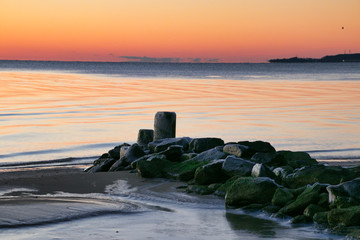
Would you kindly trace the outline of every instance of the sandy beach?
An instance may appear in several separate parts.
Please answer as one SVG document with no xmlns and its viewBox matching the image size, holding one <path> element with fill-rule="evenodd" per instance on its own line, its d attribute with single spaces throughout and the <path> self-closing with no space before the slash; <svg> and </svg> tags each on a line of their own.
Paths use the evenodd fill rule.
<svg viewBox="0 0 360 240">
<path fill-rule="evenodd" d="M 188 196 L 181 187 L 185 183 L 161 179 L 145 179 L 127 171 L 94 173 L 92 174 L 83 172 L 83 170 L 78 168 L 51 168 L 35 170 L 2 172 L 0 176 L 0 227 L 17 227 L 59 222 L 103 214 L 149 211 L 157 207 L 126 201 L 122 201 L 118 199 L 114 200 L 111 196 L 115 191 L 125 197 L 131 192 L 132 195 L 159 196 L 164 199 L 174 199 L 177 201 L 203 202 L 204 199 L 211 200 L 212 199 L 218 202 L 223 200 L 213 196 Z"/>
</svg>

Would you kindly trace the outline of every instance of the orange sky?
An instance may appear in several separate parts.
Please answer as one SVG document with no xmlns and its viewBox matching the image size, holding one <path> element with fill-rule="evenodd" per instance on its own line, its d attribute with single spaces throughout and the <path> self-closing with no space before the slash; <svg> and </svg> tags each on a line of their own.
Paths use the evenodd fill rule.
<svg viewBox="0 0 360 240">
<path fill-rule="evenodd" d="M 293 57 L 321 57 L 328 54 L 339 54 L 345 51 L 360 52 L 360 0 L 354 0 L 223 0 L 75 0 L 0 0 L 0 59 L 94 61 L 118 61 L 141 60 L 145 56 L 154 59 L 166 60 L 193 61 L 199 57 L 202 61 L 239 62 L 263 62 L 271 58 Z M 123 56 L 132 58 L 121 58 Z"/>
</svg>

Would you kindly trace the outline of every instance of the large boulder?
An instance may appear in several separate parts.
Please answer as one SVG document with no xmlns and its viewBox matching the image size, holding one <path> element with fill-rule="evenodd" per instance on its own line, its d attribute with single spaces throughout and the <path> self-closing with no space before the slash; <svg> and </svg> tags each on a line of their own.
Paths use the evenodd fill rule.
<svg viewBox="0 0 360 240">
<path fill-rule="evenodd" d="M 218 146 L 222 146 L 224 145 L 224 141 L 222 139 L 218 138 L 195 138 L 193 139 L 192 139 L 189 146 L 190 150 L 194 151 L 196 153 L 200 153 Z"/>
<path fill-rule="evenodd" d="M 124 146 L 120 148 L 120 159 L 115 162 L 111 167 L 109 170 L 110 171 L 118 171 L 126 169 L 131 163 L 140 158 L 144 156 L 145 154 L 142 147 L 135 143 L 136 144 L 134 144 L 130 146 Z"/>
<path fill-rule="evenodd" d="M 223 147 L 223 151 L 228 154 L 231 155 L 235 155 L 233 156 L 240 157 L 248 156 L 251 155 L 247 152 L 249 152 L 249 147 L 248 147 L 244 145 L 237 144 L 231 143 L 232 144 L 227 144 Z"/>
<path fill-rule="evenodd" d="M 278 167 L 274 169 L 273 168 L 273 172 L 279 179 L 283 179 L 288 175 L 292 173 L 293 173 L 294 169 L 292 167 L 288 166 L 281 166 L 279 167 Z"/>
<path fill-rule="evenodd" d="M 158 153 L 163 151 L 167 149 L 169 146 L 174 145 L 179 145 L 183 146 L 183 150 L 186 151 L 188 150 L 190 141 L 191 141 L 191 138 L 187 137 L 183 137 L 181 138 L 166 138 L 153 141 L 148 144 L 148 147 L 151 153 L 155 152 Z"/>
<path fill-rule="evenodd" d="M 317 213 L 321 212 L 325 212 L 329 209 L 327 209 L 321 206 L 314 204 L 310 204 L 310 205 L 306 207 L 303 213 L 305 216 L 310 218 L 313 219 L 313 216 Z"/>
<path fill-rule="evenodd" d="M 241 141 L 237 143 L 248 147 L 249 153 L 250 153 L 248 157 L 250 157 L 256 153 L 258 152 L 265 153 L 275 153 L 276 151 L 274 147 L 268 142 L 260 141 L 248 142 L 250 141 Z"/>
<path fill-rule="evenodd" d="M 250 160 L 256 163 L 260 163 L 265 164 L 269 166 L 272 166 L 277 167 L 286 165 L 287 163 L 283 155 L 272 152 L 268 153 L 258 152 L 252 156 Z"/>
<path fill-rule="evenodd" d="M 200 167 L 196 169 L 196 171 L 194 177 L 195 183 L 201 185 L 209 184 L 214 183 L 218 183 L 223 182 L 229 178 L 222 172 L 222 167 L 224 160 L 215 160 L 215 161 Z"/>
<path fill-rule="evenodd" d="M 340 184 L 340 182 L 350 180 L 352 177 L 352 175 L 348 169 L 339 166 L 335 166 L 315 165 L 317 166 L 304 167 L 293 173 L 286 176 L 284 180 L 285 185 L 291 188 L 295 188 L 307 185 L 308 184 L 313 184 L 317 182 L 322 183 L 328 183 L 332 185 Z"/>
<path fill-rule="evenodd" d="M 252 162 L 247 160 L 230 155 L 225 160 L 222 167 L 223 172 L 230 177 L 237 175 L 240 176 L 250 176 L 254 165 L 256 164 Z"/>
<path fill-rule="evenodd" d="M 188 181 L 194 178 L 195 173 L 196 169 L 207 164 L 211 162 L 211 160 L 198 161 L 196 160 L 191 159 L 182 162 L 176 163 L 174 163 L 165 168 L 164 171 L 165 177 L 176 179 L 182 181 Z"/>
<path fill-rule="evenodd" d="M 285 165 L 288 165 L 295 169 L 296 168 L 300 168 L 300 167 L 317 165 L 318 163 L 315 159 L 311 158 L 309 154 L 305 152 L 301 152 L 283 151 L 278 151 L 277 154 L 280 158 L 281 155 L 285 160 L 287 164 Z"/>
<path fill-rule="evenodd" d="M 95 161 L 94 165 L 91 168 L 87 169 L 87 172 L 91 173 L 100 172 L 107 172 L 116 161 L 116 160 L 110 157 L 103 157 Z"/>
<path fill-rule="evenodd" d="M 277 188 L 272 199 L 272 203 L 273 205 L 282 207 L 286 205 L 288 203 L 294 200 L 295 198 L 295 196 L 289 189 L 281 187 L 279 188 Z"/>
<path fill-rule="evenodd" d="M 241 177 L 236 179 L 227 192 L 225 196 L 225 201 L 227 206 L 243 206 L 254 203 L 259 203 L 261 204 L 270 203 L 276 190 L 278 186 L 272 179 L 268 178 L 261 177 L 257 178 L 247 177 Z"/>
<path fill-rule="evenodd" d="M 340 184 L 336 185 L 332 185 L 327 187 L 327 190 L 329 194 L 329 202 L 339 206 L 337 207 L 344 207 L 354 205 L 360 205 L 360 178 L 357 178 L 350 181 L 344 182 Z"/>
<path fill-rule="evenodd" d="M 311 204 L 317 204 L 318 202 L 320 193 L 326 191 L 326 187 L 327 185 L 316 183 L 313 185 L 308 187 L 297 197 L 295 201 L 283 207 L 279 212 L 279 213 L 287 215 L 292 216 L 302 215 L 306 207 L 307 207 Z"/>
<path fill-rule="evenodd" d="M 229 179 L 224 183 L 219 186 L 214 193 L 214 195 L 220 196 L 221 197 L 225 197 L 226 193 L 231 186 L 239 177 L 240 176 L 234 176 Z"/>
<path fill-rule="evenodd" d="M 360 226 L 360 206 L 355 206 L 353 207 L 332 209 L 328 214 L 328 222 L 332 227 L 341 226 Z"/>
<path fill-rule="evenodd" d="M 130 146 L 130 144 L 124 143 L 120 145 L 119 145 L 108 151 L 109 156 L 115 160 L 119 160 L 122 156 L 121 157 L 121 149 L 123 149 L 128 149 L 126 148 Z M 123 151 L 122 153 L 125 153 L 124 150 Z"/>
<path fill-rule="evenodd" d="M 182 156 L 184 152 L 183 150 L 183 146 L 181 145 L 171 145 L 165 150 L 159 153 L 160 154 L 164 154 L 167 158 L 169 160 L 173 162 L 177 162 L 181 161 L 181 156 Z"/>
<path fill-rule="evenodd" d="M 223 159 L 227 157 L 228 155 L 228 154 L 223 152 L 222 149 L 222 147 L 216 147 L 209 150 L 203 152 L 197 155 L 190 160 L 192 160 L 201 162 L 206 161 L 210 161 L 219 159 Z"/>
<path fill-rule="evenodd" d="M 254 165 L 251 172 L 251 176 L 254 177 L 267 177 L 271 178 L 275 180 L 277 180 L 277 178 L 275 174 L 266 166 L 263 164 L 258 163 Z"/>
<path fill-rule="evenodd" d="M 173 163 L 167 160 L 166 156 L 161 154 L 153 154 L 148 157 L 144 157 L 137 161 L 136 166 L 136 170 L 138 174 L 142 177 L 147 178 L 163 177 L 165 176 L 164 169 Z"/>
<path fill-rule="evenodd" d="M 141 147 L 137 144 L 136 143 L 132 145 L 127 149 L 127 150 L 124 157 L 124 162 L 128 165 L 137 159 L 145 155 L 145 153 Z"/>
</svg>

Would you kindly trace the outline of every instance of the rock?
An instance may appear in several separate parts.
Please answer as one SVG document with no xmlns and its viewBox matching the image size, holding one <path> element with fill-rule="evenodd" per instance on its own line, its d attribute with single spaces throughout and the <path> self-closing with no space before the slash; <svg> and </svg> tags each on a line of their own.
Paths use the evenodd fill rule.
<svg viewBox="0 0 360 240">
<path fill-rule="evenodd" d="M 257 211 L 265 207 L 266 205 L 264 204 L 255 203 L 251 204 L 241 207 L 242 210 L 246 212 L 250 212 Z"/>
<path fill-rule="evenodd" d="M 183 146 L 181 145 L 171 145 L 165 150 L 159 153 L 160 154 L 164 154 L 167 158 L 169 160 L 173 162 L 177 162 L 181 161 L 181 157 L 183 153 Z"/>
<path fill-rule="evenodd" d="M 194 176 L 196 169 L 211 162 L 211 160 L 198 161 L 196 160 L 191 159 L 186 161 L 178 163 L 174 163 L 174 164 L 165 169 L 165 175 L 166 177 L 176 179 L 182 181 L 188 181 L 194 178 Z"/>
<path fill-rule="evenodd" d="M 313 221 L 319 224 L 328 224 L 328 213 L 330 212 L 326 211 L 324 212 L 319 212 L 315 213 L 313 217 Z"/>
<path fill-rule="evenodd" d="M 278 212 L 279 211 L 281 207 L 270 204 L 270 205 L 265 206 L 262 210 L 267 213 L 269 214 L 273 214 Z"/>
<path fill-rule="evenodd" d="M 263 204 L 271 202 L 274 194 L 278 186 L 272 179 L 268 178 L 261 177 L 257 178 L 247 177 L 240 177 L 234 181 L 234 182 L 230 187 L 227 192 L 225 196 L 225 201 L 227 206 L 243 206 L 254 203 L 258 203 Z"/>
<path fill-rule="evenodd" d="M 227 175 L 231 177 L 236 175 L 241 176 L 250 176 L 251 174 L 252 169 L 255 164 L 253 162 L 240 158 L 235 157 L 231 155 L 225 159 L 225 160 L 222 167 L 223 172 Z"/>
<path fill-rule="evenodd" d="M 200 153 L 218 146 L 222 146 L 224 145 L 224 141 L 222 139 L 218 138 L 194 138 L 190 143 L 189 148 L 196 153 Z"/>
<path fill-rule="evenodd" d="M 109 153 L 105 153 L 103 154 L 97 159 L 93 162 L 93 165 L 97 165 L 101 163 L 105 160 L 109 158 L 112 158 Z"/>
<path fill-rule="evenodd" d="M 131 164 L 132 162 L 141 157 L 145 155 L 145 153 L 141 147 L 137 144 L 136 143 L 132 145 L 127 149 L 127 150 L 124 157 L 124 163 L 127 165 Z"/>
<path fill-rule="evenodd" d="M 332 227 L 341 226 L 360 226 L 360 206 L 356 206 L 354 207 L 346 208 L 342 208 L 332 209 L 328 214 L 328 222 Z"/>
<path fill-rule="evenodd" d="M 305 208 L 311 204 L 315 204 L 318 202 L 320 193 L 326 189 L 326 185 L 318 184 L 320 183 L 315 183 L 315 184 L 306 188 L 305 191 L 298 196 L 295 201 L 287 205 L 280 210 L 279 213 L 291 216 L 302 215 L 305 209 Z"/>
<path fill-rule="evenodd" d="M 237 144 L 227 144 L 223 147 L 223 151 L 228 154 L 231 155 L 233 155 L 237 157 L 242 157 L 248 155 L 248 156 L 251 154 L 247 154 L 249 147 L 243 145 Z"/>
<path fill-rule="evenodd" d="M 286 176 L 284 180 L 285 185 L 291 188 L 295 188 L 307 185 L 308 184 L 312 184 L 316 182 L 323 183 L 328 183 L 332 185 L 338 184 L 342 181 L 346 181 L 351 179 L 351 175 L 348 169 L 337 166 L 332 166 L 316 165 L 318 166 L 313 166 L 302 168 L 295 172 Z"/>
<path fill-rule="evenodd" d="M 307 185 L 308 186 L 304 186 L 297 188 L 293 189 L 289 189 L 289 192 L 290 190 L 292 194 L 293 192 L 294 196 L 298 197 L 296 196 L 298 196 L 305 191 L 305 189 L 309 186 Z"/>
<path fill-rule="evenodd" d="M 275 180 L 277 180 L 277 178 L 276 176 L 269 168 L 262 164 L 258 163 L 254 165 L 251 172 L 251 176 L 254 177 L 267 177 L 271 178 Z"/>
<path fill-rule="evenodd" d="M 346 236 L 350 239 L 360 239 L 360 229 L 356 228 L 354 229 L 350 229 L 348 235 Z"/>
<path fill-rule="evenodd" d="M 223 182 L 229 178 L 222 172 L 222 167 L 224 160 L 216 160 L 208 164 L 202 166 L 196 169 L 194 176 L 195 183 L 201 185 L 209 184 L 214 183 L 218 183 Z"/>
<path fill-rule="evenodd" d="M 324 212 L 328 210 L 329 209 L 326 209 L 318 205 L 314 204 L 310 204 L 310 205 L 306 207 L 303 213 L 306 217 L 308 217 L 312 219 L 315 214 L 319 212 Z"/>
<path fill-rule="evenodd" d="M 256 141 L 252 142 L 246 141 L 241 141 L 237 143 L 248 147 L 249 153 L 251 152 L 252 153 L 250 157 L 256 153 L 258 152 L 265 153 L 275 153 L 276 151 L 275 149 L 270 143 L 261 141 Z"/>
<path fill-rule="evenodd" d="M 121 146 L 120 151 L 120 158 L 119 159 L 123 158 L 124 156 L 125 158 L 126 153 L 130 147 L 130 145 L 124 145 L 126 146 Z"/>
<path fill-rule="evenodd" d="M 127 164 L 125 164 L 125 162 L 123 161 L 125 161 L 124 157 L 118 160 L 112 165 L 108 171 L 111 172 L 115 171 L 119 171 L 124 170 Z"/>
<path fill-rule="evenodd" d="M 115 160 L 116 160 L 120 159 L 121 155 L 120 157 L 120 151 L 122 147 L 126 147 L 131 145 L 128 145 L 130 144 L 124 143 L 120 145 L 115 147 L 112 149 L 108 151 L 108 153 L 112 159 L 113 158 Z"/>
<path fill-rule="evenodd" d="M 214 195 L 220 196 L 221 197 L 225 197 L 226 193 L 230 187 L 239 177 L 240 176 L 235 176 L 229 179 L 223 184 L 222 184 L 218 187 L 214 193 Z"/>
<path fill-rule="evenodd" d="M 294 200 L 295 199 L 295 195 L 288 189 L 287 188 L 283 188 L 279 187 L 281 188 L 277 188 L 272 199 L 272 203 L 273 205 L 282 207 L 286 205 L 288 203 Z"/>
<path fill-rule="evenodd" d="M 357 178 L 350 181 L 344 182 L 340 184 L 326 187 L 329 194 L 329 202 L 335 204 L 339 207 L 346 207 L 356 205 L 360 205 L 360 178 Z"/>
<path fill-rule="evenodd" d="M 115 162 L 115 161 L 117 161 L 112 158 L 104 158 L 97 164 L 88 169 L 87 172 L 91 173 L 100 172 L 107 172 L 110 168 Z"/>
<path fill-rule="evenodd" d="M 313 166 L 318 164 L 318 163 L 315 159 L 311 158 L 309 154 L 305 152 L 301 152 L 283 151 L 278 151 L 277 154 L 283 157 L 287 163 L 286 165 L 288 165 L 295 169 L 296 168 L 298 168 L 306 166 Z"/>
<path fill-rule="evenodd" d="M 192 158 L 191 160 L 202 162 L 205 161 L 210 161 L 215 160 L 227 158 L 225 157 L 229 155 L 227 154 L 222 151 L 222 147 L 216 147 L 209 150 L 203 152 Z"/>
<path fill-rule="evenodd" d="M 180 160 L 181 161 L 185 161 L 193 158 L 199 154 L 193 153 L 185 153 L 181 155 Z"/>
<path fill-rule="evenodd" d="M 253 162 L 258 163 L 267 164 L 265 165 L 277 167 L 282 166 L 287 164 L 285 159 L 283 156 L 272 152 L 270 153 L 257 152 L 252 156 L 250 160 Z"/>
<path fill-rule="evenodd" d="M 151 129 L 140 129 L 138 134 L 137 143 L 137 144 L 143 148 L 147 148 L 148 143 L 152 142 L 154 139 L 154 131 Z"/>
<path fill-rule="evenodd" d="M 155 116 L 154 123 L 154 140 L 157 140 L 167 138 L 175 138 L 176 128 L 176 113 L 174 112 L 157 112 Z"/>
<path fill-rule="evenodd" d="M 312 219 L 304 215 L 298 215 L 291 219 L 291 224 L 300 224 L 309 223 L 313 220 Z"/>
<path fill-rule="evenodd" d="M 186 151 L 188 150 L 190 141 L 191 141 L 191 138 L 185 137 L 181 137 L 183 138 L 167 138 L 154 141 L 149 143 L 148 146 L 149 149 L 151 153 L 155 152 L 157 153 L 161 152 L 165 150 L 170 146 L 175 145 L 179 145 L 183 146 L 183 150 Z"/>
<path fill-rule="evenodd" d="M 145 178 L 165 177 L 164 176 L 164 169 L 170 165 L 171 165 L 171 162 L 167 160 L 165 155 L 161 155 L 155 154 L 147 158 L 143 158 L 137 162 L 136 170 L 139 175 Z"/>
<path fill-rule="evenodd" d="M 322 206 L 324 208 L 328 209 L 329 207 L 329 194 L 327 193 L 322 193 L 319 195 L 319 199 L 317 204 L 320 206 Z"/>
<path fill-rule="evenodd" d="M 223 184 L 221 183 L 213 183 L 209 185 L 208 184 L 208 188 L 213 192 L 214 192 Z"/>
<path fill-rule="evenodd" d="M 273 170 L 273 172 L 279 179 L 283 179 L 289 174 L 293 172 L 293 168 L 289 166 L 280 166 L 282 167 L 278 167 Z"/>
</svg>

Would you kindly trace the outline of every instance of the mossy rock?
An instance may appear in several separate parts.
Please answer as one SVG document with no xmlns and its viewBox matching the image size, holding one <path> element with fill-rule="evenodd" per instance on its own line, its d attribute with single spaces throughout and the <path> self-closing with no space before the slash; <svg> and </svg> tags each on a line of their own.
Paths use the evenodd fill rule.
<svg viewBox="0 0 360 240">
<path fill-rule="evenodd" d="M 295 196 L 289 189 L 285 188 L 277 188 L 272 199 L 272 203 L 273 205 L 282 207 L 286 205 L 288 203 L 293 200 L 295 200 Z"/>
<path fill-rule="evenodd" d="M 296 199 L 296 200 L 287 205 L 280 210 L 280 213 L 291 216 L 302 215 L 306 207 L 307 207 L 311 204 L 315 204 L 318 202 L 320 193 L 326 189 L 325 186 L 317 183 L 313 185 L 306 188 L 303 193 L 300 194 Z"/>
<path fill-rule="evenodd" d="M 303 215 L 298 215 L 291 219 L 291 223 L 294 224 L 298 224 L 311 223 L 312 221 L 312 219 L 307 216 Z"/>
<path fill-rule="evenodd" d="M 287 163 L 286 165 L 288 165 L 295 169 L 296 168 L 300 168 L 300 167 L 317 165 L 318 163 L 315 159 L 311 158 L 309 154 L 305 152 L 301 152 L 283 151 L 278 151 L 277 154 L 283 157 Z"/>
<path fill-rule="evenodd" d="M 178 163 L 174 163 L 170 165 L 169 165 L 164 169 L 166 177 L 177 179 L 181 181 L 188 181 L 194 178 L 194 176 L 196 169 L 209 163 L 211 161 L 199 161 L 192 159 L 186 161 Z"/>
<path fill-rule="evenodd" d="M 264 177 L 253 178 L 251 177 L 242 177 L 235 180 L 228 190 L 225 196 L 225 201 L 227 206 L 242 206 L 254 203 L 259 203 L 261 204 L 270 203 L 276 190 L 278 186 L 272 179 Z"/>
<path fill-rule="evenodd" d="M 313 221 L 318 224 L 326 224 L 327 226 L 328 222 L 328 217 L 329 211 L 324 211 L 326 212 L 319 212 L 315 213 L 313 217 Z"/>
<path fill-rule="evenodd" d="M 261 210 L 267 213 L 272 214 L 276 213 L 282 208 L 271 204 L 266 206 Z"/>
<path fill-rule="evenodd" d="M 353 239 L 360 239 L 360 229 L 351 229 L 348 234 L 347 236 Z"/>
<path fill-rule="evenodd" d="M 311 218 L 312 219 L 315 214 L 319 212 L 323 212 L 327 210 L 327 209 L 324 208 L 318 205 L 314 204 L 310 204 L 310 205 L 306 207 L 303 214 L 307 217 Z"/>
<path fill-rule="evenodd" d="M 139 175 L 145 178 L 165 177 L 164 169 L 167 167 L 171 166 L 173 163 L 167 160 L 167 159 L 165 155 L 159 155 L 156 154 L 152 155 L 148 158 L 144 158 L 136 162 L 136 170 Z"/>
<path fill-rule="evenodd" d="M 210 163 L 197 168 L 195 172 L 194 177 L 195 183 L 201 185 L 205 185 L 213 183 L 225 182 L 229 177 L 222 172 L 222 166 L 224 162 L 224 160 L 217 160 Z"/>
<path fill-rule="evenodd" d="M 257 211 L 264 208 L 266 205 L 267 207 L 267 204 L 253 203 L 242 207 L 241 209 L 244 211 L 250 212 Z"/>
<path fill-rule="evenodd" d="M 322 183 L 327 183 L 333 185 L 339 184 L 340 182 L 345 181 L 352 179 L 352 175 L 348 169 L 338 166 L 332 166 L 316 165 L 318 166 L 313 166 L 300 169 L 293 173 L 286 176 L 284 180 L 284 184 L 288 187 L 292 188 L 296 188 L 310 184 L 313 184 L 317 182 Z"/>
<path fill-rule="evenodd" d="M 360 226 L 360 206 L 354 206 L 356 207 L 344 208 L 333 209 L 329 212 L 328 217 L 328 222 L 332 227 L 341 226 Z"/>
<path fill-rule="evenodd" d="M 214 195 L 221 196 L 221 197 L 225 197 L 226 193 L 230 187 L 239 177 L 240 176 L 235 176 L 229 179 L 223 184 L 222 184 L 218 187 L 214 193 Z"/>
</svg>

